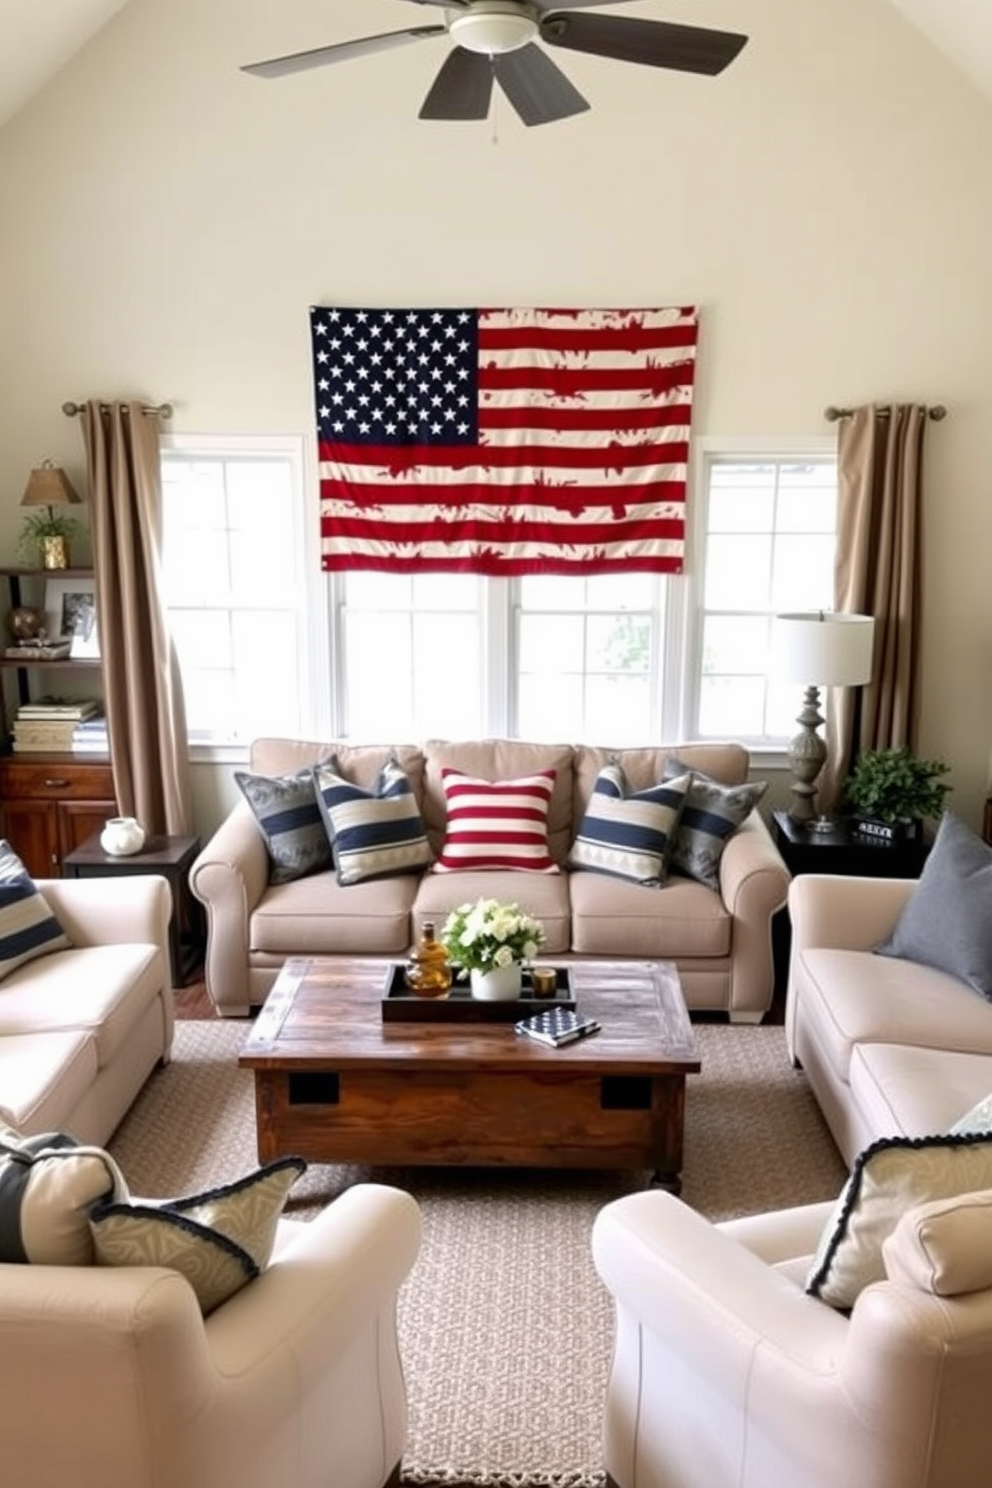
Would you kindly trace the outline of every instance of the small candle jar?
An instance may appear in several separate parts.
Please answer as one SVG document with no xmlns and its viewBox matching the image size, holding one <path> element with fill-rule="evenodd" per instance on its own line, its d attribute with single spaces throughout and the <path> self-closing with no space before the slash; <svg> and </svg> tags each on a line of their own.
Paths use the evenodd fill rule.
<svg viewBox="0 0 992 1488">
<path fill-rule="evenodd" d="M 557 988 L 557 974 L 554 968 L 544 967 L 533 967 L 531 971 L 532 984 L 535 997 L 553 997 Z"/>
</svg>

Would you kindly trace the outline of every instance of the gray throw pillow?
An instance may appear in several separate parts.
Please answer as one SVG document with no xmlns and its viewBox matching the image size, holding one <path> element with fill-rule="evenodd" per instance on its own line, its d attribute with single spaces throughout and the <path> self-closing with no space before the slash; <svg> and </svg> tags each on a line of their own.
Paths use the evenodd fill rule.
<svg viewBox="0 0 992 1488">
<path fill-rule="evenodd" d="M 308 767 L 288 776 L 270 777 L 235 770 L 234 778 L 245 797 L 265 841 L 270 861 L 269 879 L 272 884 L 289 882 L 332 866 L 332 849 L 318 804 L 312 767 Z"/>
<path fill-rule="evenodd" d="M 691 771 L 691 780 L 668 863 L 670 871 L 690 877 L 714 889 L 719 889 L 719 864 L 726 843 L 766 792 L 768 782 L 750 782 L 735 786 L 727 786 L 671 756 L 665 762 L 664 777 L 670 779 Z"/>
<path fill-rule="evenodd" d="M 940 820 L 934 843 L 923 870 L 889 936 L 874 948 L 877 953 L 921 963 L 949 973 L 992 1001 L 992 848 L 950 811 L 945 811 Z"/>
</svg>

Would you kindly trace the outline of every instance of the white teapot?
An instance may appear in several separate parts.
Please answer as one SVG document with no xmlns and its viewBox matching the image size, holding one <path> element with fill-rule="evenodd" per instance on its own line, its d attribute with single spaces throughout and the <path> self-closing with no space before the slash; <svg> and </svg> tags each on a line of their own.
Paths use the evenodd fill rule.
<svg viewBox="0 0 992 1488">
<path fill-rule="evenodd" d="M 145 832 L 135 817 L 122 816 L 108 819 L 100 835 L 100 845 L 105 852 L 114 856 L 127 856 L 140 852 L 145 842 Z"/>
</svg>

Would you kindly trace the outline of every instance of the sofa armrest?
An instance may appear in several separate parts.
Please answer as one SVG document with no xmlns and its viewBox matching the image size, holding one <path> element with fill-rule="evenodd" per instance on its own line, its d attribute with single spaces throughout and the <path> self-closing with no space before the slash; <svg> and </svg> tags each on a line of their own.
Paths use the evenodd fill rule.
<svg viewBox="0 0 992 1488">
<path fill-rule="evenodd" d="M 171 893 L 168 882 L 163 876 L 149 873 L 106 878 L 36 880 L 37 885 L 74 945 L 81 946 L 120 944 L 154 944 L 162 950 L 164 971 L 169 967 L 168 933 L 172 909 Z"/>
<path fill-rule="evenodd" d="M 218 1011 L 226 1015 L 247 1015 L 251 1003 L 248 966 L 250 917 L 261 900 L 269 881 L 269 860 L 264 840 L 247 804 L 239 801 L 202 849 L 190 869 L 189 886 L 194 895 L 205 906 L 207 922 L 207 944 L 205 958 L 205 978 L 208 994 Z"/>
<path fill-rule="evenodd" d="M 869 950 L 890 932 L 915 885 L 915 880 L 817 874 L 802 874 L 794 880 L 789 888 L 788 902 L 792 931 L 792 954 L 809 947 L 858 950 Z"/>
<path fill-rule="evenodd" d="M 720 891 L 724 906 L 733 919 L 731 988 L 728 1008 L 731 1018 L 759 1018 L 770 1006 L 774 993 L 774 967 L 772 937 L 772 920 L 775 913 L 785 904 L 791 876 L 761 814 L 754 809 L 724 846 L 719 869 Z"/>
</svg>

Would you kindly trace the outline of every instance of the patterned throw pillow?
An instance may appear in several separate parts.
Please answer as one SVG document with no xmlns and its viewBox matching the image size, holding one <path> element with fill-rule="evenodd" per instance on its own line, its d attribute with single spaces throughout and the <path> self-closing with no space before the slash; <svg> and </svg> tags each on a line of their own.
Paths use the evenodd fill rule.
<svg viewBox="0 0 992 1488">
<path fill-rule="evenodd" d="M 837 1308 L 851 1308 L 863 1287 L 886 1276 L 882 1245 L 906 1211 L 923 1203 L 992 1187 L 992 1134 L 961 1134 L 920 1138 L 888 1137 L 876 1140 L 859 1154 L 825 1228 L 807 1278 L 806 1292 Z"/>
<path fill-rule="evenodd" d="M 505 870 L 556 874 L 560 870 L 549 854 L 547 819 L 557 771 L 550 769 L 512 780 L 492 782 L 467 775 L 450 767 L 442 767 L 441 774 L 446 801 L 445 841 L 433 871 L 444 872 Z"/>
<path fill-rule="evenodd" d="M 138 1200 L 98 1204 L 90 1211 L 90 1223 L 97 1264 L 109 1266 L 162 1266 L 181 1272 L 191 1283 L 205 1316 L 262 1272 L 271 1256 L 279 1220 L 291 1187 L 308 1165 L 298 1157 L 279 1159 L 226 1186 L 192 1197 L 166 1201 Z"/>
<path fill-rule="evenodd" d="M 266 843 L 270 860 L 270 882 L 274 884 L 289 882 L 331 867 L 332 851 L 316 797 L 312 767 L 307 767 L 292 775 L 273 778 L 235 770 L 234 778 L 245 797 Z"/>
<path fill-rule="evenodd" d="M 668 779 L 682 776 L 689 769 L 692 777 L 668 865 L 670 870 L 692 878 L 714 889 L 719 889 L 719 864 L 726 843 L 767 791 L 768 782 L 751 782 L 728 787 L 672 757 L 665 764 L 664 777 Z"/>
<path fill-rule="evenodd" d="M 612 761 L 600 770 L 586 811 L 568 860 L 570 867 L 628 879 L 645 886 L 658 887 L 665 881 L 669 854 L 692 776 L 688 773 L 629 795 L 624 771 L 618 762 Z"/>
<path fill-rule="evenodd" d="M 338 884 L 347 885 L 400 874 L 418 872 L 431 863 L 433 857 L 417 803 L 407 774 L 395 758 L 386 761 L 371 792 L 343 778 L 335 758 L 313 769 L 317 803 L 325 823 L 326 834 L 332 841 Z"/>
<path fill-rule="evenodd" d="M 21 861 L 8 842 L 0 838 L 0 979 L 24 963 L 53 951 L 69 948 L 72 943 Z"/>
<path fill-rule="evenodd" d="M 114 1159 L 100 1148 L 82 1145 L 69 1135 L 54 1133 L 26 1137 L 9 1127 L 0 1127 L 0 1262 L 52 1265 L 81 1265 L 93 1262 L 94 1254 L 87 1211 L 96 1201 L 127 1200 L 127 1185 Z"/>
</svg>

